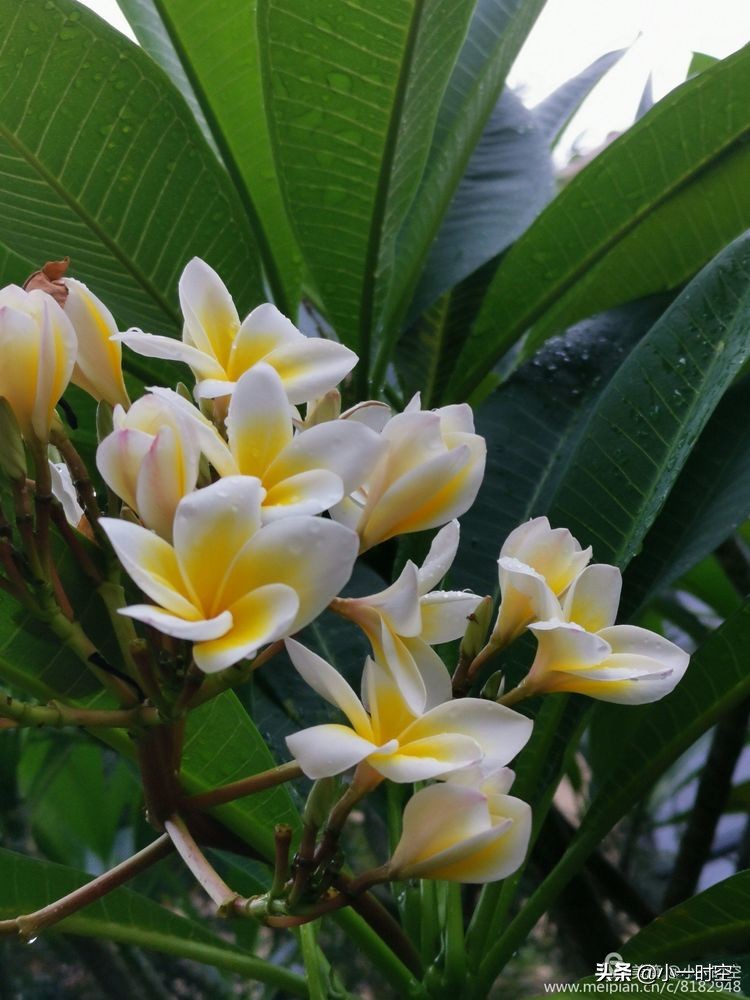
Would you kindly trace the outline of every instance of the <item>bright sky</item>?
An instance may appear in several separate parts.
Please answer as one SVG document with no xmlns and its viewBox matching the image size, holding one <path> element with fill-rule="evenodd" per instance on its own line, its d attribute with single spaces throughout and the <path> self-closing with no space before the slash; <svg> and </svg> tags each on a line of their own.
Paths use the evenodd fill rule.
<svg viewBox="0 0 750 1000">
<path fill-rule="evenodd" d="M 629 46 L 629 51 L 598 85 L 570 125 L 561 143 L 559 159 L 565 160 L 574 144 L 585 150 L 598 146 L 610 131 L 622 130 L 631 124 L 650 73 L 656 100 L 684 80 L 693 50 L 722 58 L 750 41 L 750 0 L 548 0 L 510 75 L 509 82 L 520 91 L 527 106 L 532 106 L 605 52 Z M 132 37 L 115 0 L 82 0 L 85 4 Z"/>
</svg>

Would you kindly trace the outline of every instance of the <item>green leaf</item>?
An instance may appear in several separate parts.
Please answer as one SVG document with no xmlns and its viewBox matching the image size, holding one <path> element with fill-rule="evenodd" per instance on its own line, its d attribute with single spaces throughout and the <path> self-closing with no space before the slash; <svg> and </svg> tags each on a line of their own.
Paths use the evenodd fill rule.
<svg viewBox="0 0 750 1000">
<path fill-rule="evenodd" d="M 202 257 L 220 272 L 243 310 L 263 296 L 258 257 L 234 191 L 181 96 L 167 78 L 145 53 L 87 10 L 68 0 L 52 0 L 42 8 L 33 0 L 0 0 L 0 18 L 4 26 L 0 57 L 0 213 L 14 222 L 2 235 L 11 250 L 38 263 L 70 254 L 73 272 L 99 294 L 125 326 L 134 324 L 159 332 L 178 332 L 180 322 L 176 302 L 176 282 L 185 263 L 193 254 Z"/>
<path fill-rule="evenodd" d="M 498 100 L 509 69 L 544 4 L 544 0 L 478 0 L 464 41 L 449 80 L 437 119 L 424 173 L 410 209 L 398 235 L 397 252 L 398 266 L 383 325 L 386 332 L 380 345 L 374 376 L 375 385 L 379 385 L 385 377 L 392 349 L 411 301 L 426 258 L 487 121 Z"/>
<path fill-rule="evenodd" d="M 505 90 L 492 113 L 468 165 L 430 252 L 406 321 L 411 322 L 441 295 L 508 247 L 528 226 L 552 196 L 554 189 L 553 170 L 545 136 L 519 98 L 511 90 Z"/>
<path fill-rule="evenodd" d="M 703 72 L 714 65 L 719 61 L 716 57 L 700 52 L 694 51 L 688 69 L 687 77 L 690 78 Z"/>
<path fill-rule="evenodd" d="M 301 259 L 284 205 L 272 153 L 264 105 L 257 34 L 255 0 L 232 0 L 222 5 L 220 17 L 214 5 L 202 5 L 182 0 L 118 0 L 142 46 L 163 69 L 186 98 L 196 119 L 215 141 L 238 192 L 262 254 L 271 289 L 280 308 L 294 318 L 299 295 Z"/>
<path fill-rule="evenodd" d="M 565 82 L 546 98 L 535 106 L 532 113 L 537 127 L 545 136 L 550 147 L 554 147 L 582 103 L 593 89 L 606 74 L 623 56 L 628 49 L 619 49 L 604 54 L 575 76 Z"/>
<path fill-rule="evenodd" d="M 573 464 L 586 431 L 588 419 L 614 373 L 664 308 L 664 299 L 658 298 L 616 309 L 580 324 L 546 344 L 535 358 L 517 371 L 486 400 L 476 413 L 477 430 L 488 440 L 487 468 L 482 486 L 473 507 L 461 519 L 461 544 L 455 566 L 456 580 L 478 593 L 497 593 L 498 583 L 496 557 L 504 538 L 522 521 L 548 512 L 557 487 Z"/>
<path fill-rule="evenodd" d="M 346 5 L 330 0 L 304 9 L 292 0 L 258 0 L 258 21 L 267 102 L 276 162 L 300 245 L 340 339 L 359 348 L 363 373 L 366 378 L 369 346 L 379 303 L 391 278 L 396 236 L 421 177 L 442 96 L 463 39 L 473 4 L 470 0 L 384 0 L 376 6 Z"/>
<path fill-rule="evenodd" d="M 595 711 L 600 723 L 621 736 L 614 746 L 606 778 L 593 798 L 577 833 L 562 859 L 542 883 L 502 937 L 492 946 L 482 964 L 478 985 L 490 984 L 542 913 L 546 910 L 615 823 L 642 798 L 665 770 L 727 711 L 750 695 L 750 676 L 746 669 L 746 651 L 750 636 L 750 605 L 749 601 L 709 637 L 693 657 L 687 673 L 674 692 L 661 701 L 635 710 L 627 706 L 598 704 Z"/>
<path fill-rule="evenodd" d="M 548 336 L 578 318 L 642 295 L 677 286 L 750 224 L 750 190 L 742 181 L 750 161 L 750 116 L 742 96 L 750 84 L 750 47 L 746 47 L 671 93 L 575 177 L 509 252 L 496 274 L 455 374 L 452 396 L 460 399 L 477 386 L 488 370 L 527 329 L 533 328 L 524 350 L 528 354 Z"/>
<path fill-rule="evenodd" d="M 271 984 L 295 995 L 308 996 L 304 980 L 296 974 L 249 955 L 242 949 L 207 931 L 199 924 L 178 915 L 130 889 L 120 888 L 56 925 L 55 931 L 97 938 L 148 948 L 178 957 L 186 958 L 238 973 L 249 979 Z M 67 867 L 26 857 L 0 848 L 0 918 L 6 919 L 41 908 L 89 881 L 89 876 Z"/>
<path fill-rule="evenodd" d="M 35 266 L 0 243 L 0 287 L 10 284 L 22 284 L 34 270 Z"/>
<path fill-rule="evenodd" d="M 666 504 L 646 536 L 641 551 L 628 567 L 620 613 L 629 618 L 653 596 L 709 554 L 750 515 L 750 431 L 750 395 L 746 378 L 730 390 L 722 400 L 704 430 L 668 498 Z"/>
</svg>

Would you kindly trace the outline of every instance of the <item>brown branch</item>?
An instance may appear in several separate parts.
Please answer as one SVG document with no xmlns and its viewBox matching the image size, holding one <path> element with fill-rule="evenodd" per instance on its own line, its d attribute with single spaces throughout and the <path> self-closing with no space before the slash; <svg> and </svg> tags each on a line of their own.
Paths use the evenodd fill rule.
<svg viewBox="0 0 750 1000">
<path fill-rule="evenodd" d="M 211 790 L 206 792 L 187 797 L 183 800 L 182 805 L 194 809 L 205 809 L 220 805 L 248 795 L 257 793 L 302 776 L 302 771 L 296 761 L 292 761 L 268 770 Z"/>
</svg>

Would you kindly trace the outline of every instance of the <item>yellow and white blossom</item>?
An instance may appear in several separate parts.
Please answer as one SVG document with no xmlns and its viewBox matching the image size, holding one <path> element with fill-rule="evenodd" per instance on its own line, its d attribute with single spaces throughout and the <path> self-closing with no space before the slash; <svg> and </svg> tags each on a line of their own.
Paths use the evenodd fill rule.
<svg viewBox="0 0 750 1000">
<path fill-rule="evenodd" d="M 130 330 L 119 335 L 119 339 L 136 352 L 146 356 L 184 362 L 192 369 L 197 381 L 196 394 L 197 398 L 217 398 L 230 395 L 241 375 L 263 360 L 278 372 L 290 403 L 298 404 L 322 395 L 341 381 L 357 363 L 357 356 L 345 346 L 329 340 L 306 337 L 270 303 L 257 306 L 241 323 L 229 291 L 214 270 L 200 259 L 194 258 L 186 265 L 179 282 L 179 297 L 184 320 L 182 340 Z"/>
<path fill-rule="evenodd" d="M 118 403 L 113 412 L 113 430 L 98 446 L 96 458 L 98 468 L 107 485 L 139 516 L 146 527 L 152 528 L 165 539 L 171 539 L 174 515 L 179 501 L 196 488 L 202 447 L 215 436 L 223 447 L 212 425 L 205 421 L 204 433 L 200 433 L 178 405 L 160 395 L 149 393 L 136 401 L 127 412 Z"/>
<path fill-rule="evenodd" d="M 69 277 L 62 280 L 68 291 L 63 310 L 71 322 L 76 334 L 78 346 L 77 358 L 71 381 L 97 400 L 104 400 L 112 406 L 119 405 L 127 408 L 130 403 L 124 382 L 122 370 L 121 345 L 117 339 L 118 329 L 111 313 L 100 299 L 81 282 Z"/>
<path fill-rule="evenodd" d="M 261 527 L 262 486 L 254 477 L 229 477 L 184 497 L 176 508 L 173 546 L 144 527 L 108 517 L 100 521 L 125 570 L 153 603 L 122 608 L 120 613 L 143 622 L 168 635 L 192 641 L 196 665 L 205 672 L 215 672 L 254 654 L 261 646 L 297 631 L 316 617 L 348 581 L 358 551 L 355 533 L 329 520 L 304 516 L 288 518 Z"/>
<path fill-rule="evenodd" d="M 483 477 L 486 457 L 485 439 L 475 433 L 471 408 L 466 404 L 453 405 L 430 411 L 420 411 L 420 395 L 416 395 L 403 412 L 392 417 L 383 428 L 382 437 L 387 447 L 363 487 L 332 511 L 332 516 L 355 529 L 360 534 L 362 551 L 394 536 L 438 527 L 464 513 L 474 501 Z"/>
<path fill-rule="evenodd" d="M 213 454 L 207 456 L 221 475 L 253 475 L 260 480 L 266 492 L 263 502 L 263 521 L 296 514 L 316 514 L 327 510 L 360 485 L 383 449 L 379 436 L 361 423 L 339 420 L 322 423 L 295 434 L 292 413 L 280 376 L 267 364 L 261 363 L 240 377 L 230 401 L 226 421 L 228 445 L 214 432 Z M 171 393 L 176 408 L 198 422 L 204 420 L 201 414 L 185 400 Z M 160 394 L 167 399 L 167 391 Z"/>
<path fill-rule="evenodd" d="M 471 883 L 486 883 L 506 878 L 520 867 L 526 855 L 531 831 L 531 810 L 527 803 L 506 794 L 513 779 L 513 772 L 499 767 L 493 762 L 492 768 L 453 772 L 445 783 L 434 784 L 415 793 L 405 807 L 401 837 L 388 864 L 389 878 L 428 878 Z"/>
<path fill-rule="evenodd" d="M 620 574 L 615 567 L 602 564 L 588 567 L 572 585 L 563 604 L 564 621 L 557 619 L 533 623 L 530 628 L 538 640 L 538 651 L 529 673 L 518 690 L 525 696 L 536 693 L 561 691 L 581 693 L 601 700 L 626 704 L 641 704 L 658 700 L 673 690 L 686 671 L 690 656 L 669 640 L 644 628 L 628 625 L 614 625 L 621 585 Z"/>
<path fill-rule="evenodd" d="M 327 662 L 297 642 L 287 639 L 287 650 L 298 672 L 315 691 L 345 714 L 351 725 L 325 724 L 306 729 L 287 737 L 287 745 L 306 775 L 314 779 L 336 775 L 364 761 L 383 778 L 399 782 L 410 782 L 429 779 L 480 761 L 487 755 L 504 764 L 514 757 L 528 740 L 532 724 L 529 719 L 491 701 L 468 698 L 435 704 L 435 694 L 429 690 L 432 677 L 424 677 L 427 688 L 425 704 L 434 704 L 432 708 L 415 711 L 390 673 L 371 659 L 367 660 L 363 676 L 363 701 L 359 699 L 345 679 Z"/>
<path fill-rule="evenodd" d="M 436 704 L 451 697 L 451 682 L 443 661 L 431 646 L 463 636 L 468 618 L 482 598 L 467 591 L 432 590 L 446 574 L 453 562 L 459 544 L 459 524 L 454 520 L 444 527 L 435 537 L 424 563 L 419 569 L 412 561 L 408 561 L 397 581 L 385 590 L 371 596 L 336 600 L 333 606 L 338 613 L 357 623 L 370 639 L 376 661 L 392 672 L 406 700 L 415 708 L 425 705 L 425 676 L 432 678 L 430 689 L 437 698 Z"/>
<path fill-rule="evenodd" d="M 50 295 L 38 290 L 27 292 L 13 284 L 0 290 L 0 397 L 6 398 L 16 418 L 22 435 L 30 441 L 48 442 L 55 407 L 69 383 L 76 359 L 77 341 L 72 325 L 62 309 Z"/>
<path fill-rule="evenodd" d="M 583 549 L 568 529 L 559 528 L 552 529 L 546 516 L 529 520 L 513 530 L 503 545 L 498 562 L 501 602 L 497 619 L 490 640 L 490 645 L 495 648 L 503 647 L 515 639 L 532 621 L 553 619 L 560 616 L 559 598 L 581 573 L 591 559 L 592 548 Z"/>
</svg>

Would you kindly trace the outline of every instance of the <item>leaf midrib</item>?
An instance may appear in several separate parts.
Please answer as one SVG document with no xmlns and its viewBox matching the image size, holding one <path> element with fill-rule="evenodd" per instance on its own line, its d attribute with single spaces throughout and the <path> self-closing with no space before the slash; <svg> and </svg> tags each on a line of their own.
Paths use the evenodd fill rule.
<svg viewBox="0 0 750 1000">
<path fill-rule="evenodd" d="M 179 313 L 158 290 L 154 284 L 120 248 L 109 236 L 105 230 L 83 206 L 57 179 L 14 133 L 0 121 L 0 134 L 35 171 L 40 177 L 73 211 L 96 236 L 112 255 L 135 280 L 166 315 L 171 323 L 176 326 L 180 325 Z"/>
</svg>

